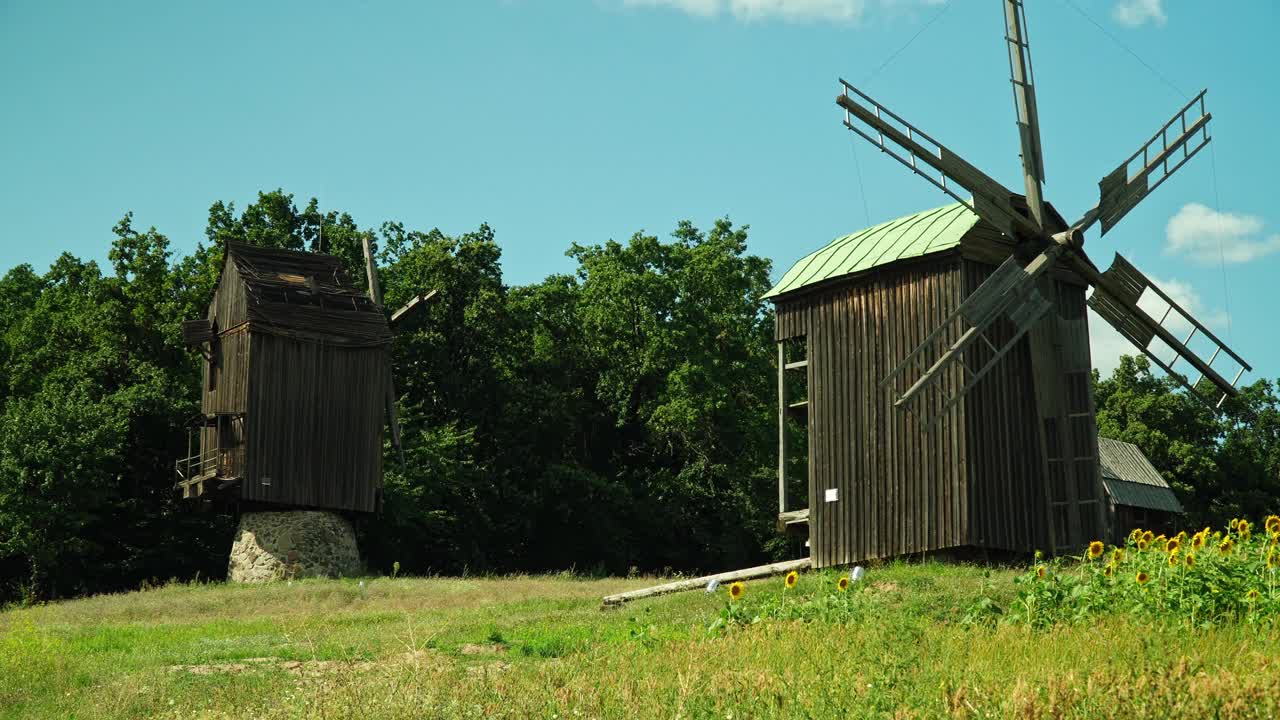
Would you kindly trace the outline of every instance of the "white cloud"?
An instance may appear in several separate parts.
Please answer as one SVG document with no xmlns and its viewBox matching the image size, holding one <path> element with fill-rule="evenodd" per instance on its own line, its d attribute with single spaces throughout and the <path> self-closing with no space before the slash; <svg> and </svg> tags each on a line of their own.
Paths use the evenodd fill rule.
<svg viewBox="0 0 1280 720">
<path fill-rule="evenodd" d="M 1259 217 L 1217 211 L 1198 203 L 1189 203 L 1181 208 L 1169 221 L 1166 228 L 1166 253 L 1185 256 L 1200 264 L 1218 264 L 1220 260 L 1230 263 L 1244 263 L 1280 251 L 1280 233 L 1262 237 L 1263 222 Z"/>
<path fill-rule="evenodd" d="M 947 0 L 622 0 L 623 6 L 639 8 L 662 7 L 674 9 L 699 17 L 715 17 L 726 13 L 741 21 L 756 21 L 772 19 L 780 19 L 791 22 L 831 22 L 849 24 L 858 23 L 868 10 L 885 9 L 901 9 L 916 6 L 942 5 Z"/>
<path fill-rule="evenodd" d="M 1092 364 L 1105 378 L 1117 367 L 1121 355 L 1139 355 L 1142 351 L 1124 338 L 1108 323 L 1090 309 L 1088 314 Z M 1193 286 L 1177 279 L 1165 279 L 1149 276 L 1150 280 L 1199 322 L 1221 337 L 1221 332 L 1227 323 L 1227 313 L 1209 309 Z M 1157 321 L 1164 317 L 1168 304 L 1149 289 L 1139 300 L 1139 306 Z M 1163 324 L 1175 337 L 1184 338 L 1192 327 L 1176 313 L 1170 313 Z M 1156 337 L 1148 347 L 1167 364 L 1174 356 L 1172 349 Z M 1193 340 L 1191 347 L 1193 351 L 1203 352 L 1204 347 Z M 1180 361 L 1174 369 L 1189 370 L 1189 366 Z"/>
<path fill-rule="evenodd" d="M 1118 0 L 1112 9 L 1112 16 L 1118 23 L 1130 27 L 1136 27 L 1151 22 L 1157 25 L 1164 25 L 1168 19 L 1163 8 L 1163 0 Z"/>
</svg>

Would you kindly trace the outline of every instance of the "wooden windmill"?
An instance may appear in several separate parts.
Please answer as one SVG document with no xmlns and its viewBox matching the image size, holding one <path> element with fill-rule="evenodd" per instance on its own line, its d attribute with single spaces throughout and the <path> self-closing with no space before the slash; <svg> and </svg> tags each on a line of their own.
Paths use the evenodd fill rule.
<svg viewBox="0 0 1280 720">
<path fill-rule="evenodd" d="M 176 481 L 185 498 L 240 503 L 242 508 L 317 509 L 357 512 L 377 512 L 382 500 L 383 423 L 390 425 L 394 447 L 400 446 L 390 354 L 393 327 L 422 308 L 435 292 L 417 295 L 388 319 L 384 311 L 370 236 L 363 240 L 369 293 L 354 284 L 338 258 L 323 253 L 258 247 L 240 243 L 226 244 L 221 275 L 205 318 L 183 323 L 184 340 L 200 349 L 204 359 L 201 413 L 192 423 L 187 456 L 175 462 Z"/>
<path fill-rule="evenodd" d="M 1101 180 L 1099 204 L 1069 224 L 1041 197 L 1044 170 L 1023 2 L 1002 0 L 1026 195 L 1017 195 L 843 79 L 836 102 L 846 112 L 844 125 L 957 200 L 954 205 L 909 216 L 838 239 L 797 263 L 768 295 L 776 305 L 779 348 L 779 523 L 808 526 L 814 563 L 819 566 L 952 547 L 1067 551 L 1114 530 L 1098 473 L 1098 448 L 1091 387 L 1085 292 L 1093 288 L 1086 304 L 1194 395 L 1216 409 L 1250 365 L 1120 255 L 1101 273 L 1084 251 L 1084 232 L 1099 222 L 1103 235 L 1210 141 L 1203 91 L 1174 114 L 1142 147 Z M 791 510 L 787 504 L 795 458 L 789 457 L 788 417 L 799 418 L 806 427 L 809 508 Z M 1185 363 L 1199 375 L 1191 381 L 1179 373 Z M 1226 362 L 1236 371 L 1229 381 L 1221 370 Z"/>
</svg>

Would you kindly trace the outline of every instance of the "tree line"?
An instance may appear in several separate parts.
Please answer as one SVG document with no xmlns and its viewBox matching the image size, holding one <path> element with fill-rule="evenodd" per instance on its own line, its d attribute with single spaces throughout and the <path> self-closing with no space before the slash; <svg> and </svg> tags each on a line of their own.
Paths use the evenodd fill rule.
<svg viewBox="0 0 1280 720">
<path fill-rule="evenodd" d="M 440 573 L 566 569 L 604 573 L 739 566 L 800 551 L 775 534 L 776 400 L 772 315 L 762 297 L 769 287 L 770 261 L 747 253 L 747 228 L 722 218 L 705 230 L 681 221 L 667 239 L 638 232 L 625 241 L 568 247 L 577 270 L 520 287 L 503 283 L 500 248 L 487 225 L 456 237 L 391 222 L 363 229 L 346 213 L 321 210 L 314 199 L 300 209 L 291 195 L 277 189 L 241 209 L 219 201 L 211 205 L 205 238 L 190 255 L 174 255 L 168 238 L 153 228 L 140 232 L 128 213 L 113 229 L 107 268 L 64 252 L 43 274 L 19 264 L 0 280 L 0 600 L 55 597 L 133 588 L 146 581 L 222 576 L 235 519 L 185 506 L 174 491 L 173 460 L 186 452 L 185 420 L 199 412 L 200 358 L 180 341 L 180 321 L 203 316 L 217 279 L 226 240 L 291 249 L 321 248 L 342 259 L 354 278 L 363 278 L 360 238 L 375 231 L 386 306 L 397 307 L 424 288 L 439 291 L 421 319 L 397 334 L 392 350 L 403 432 L 403 458 L 387 449 L 384 514 L 357 521 L 362 551 L 374 572 Z M 1101 433 L 1138 444 L 1172 483 L 1196 521 L 1274 510 L 1280 497 L 1280 416 L 1272 382 L 1256 380 L 1217 417 L 1150 371 L 1144 359 L 1126 358 L 1111 377 L 1094 379 Z"/>
</svg>

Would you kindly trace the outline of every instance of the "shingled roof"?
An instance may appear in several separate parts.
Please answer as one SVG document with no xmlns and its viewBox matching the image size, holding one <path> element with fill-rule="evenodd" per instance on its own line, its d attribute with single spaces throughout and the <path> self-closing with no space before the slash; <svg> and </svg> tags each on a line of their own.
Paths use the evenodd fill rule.
<svg viewBox="0 0 1280 720">
<path fill-rule="evenodd" d="M 391 335 L 383 309 L 352 283 L 338 258 L 330 255 L 303 251 L 267 248 L 232 242 L 227 244 L 227 262 L 233 262 L 247 292 L 246 309 L 250 330 L 289 337 L 300 340 L 358 347 L 378 346 L 390 343 Z"/>
</svg>

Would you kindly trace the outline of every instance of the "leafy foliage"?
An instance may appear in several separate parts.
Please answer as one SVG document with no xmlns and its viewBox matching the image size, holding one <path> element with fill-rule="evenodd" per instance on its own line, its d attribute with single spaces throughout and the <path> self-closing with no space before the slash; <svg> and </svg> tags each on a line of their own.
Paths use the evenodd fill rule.
<svg viewBox="0 0 1280 720">
<path fill-rule="evenodd" d="M 129 213 L 114 227 L 105 267 L 64 254 L 43 274 L 23 264 L 0 278 L 0 597 L 49 597 L 132 587 L 153 579 L 221 576 L 233 518 L 184 507 L 173 492 L 172 461 L 186 450 L 185 421 L 199 409 L 199 356 L 180 344 L 180 321 L 203 315 L 219 276 L 225 241 L 330 253 L 340 258 L 355 283 L 366 282 L 361 241 L 373 237 L 386 306 L 393 308 L 430 289 L 438 292 L 419 317 L 397 331 L 392 351 L 404 438 L 402 454 L 386 448 L 385 513 L 358 523 L 370 569 L 409 573 L 564 569 L 599 572 L 737 567 L 788 552 L 773 530 L 776 419 L 771 316 L 761 298 L 769 286 L 770 262 L 747 252 L 748 229 L 723 218 L 704 230 L 680 221 L 668 239 L 640 232 L 623 241 L 570 245 L 574 271 L 517 288 L 503 282 L 501 249 L 490 226 L 454 236 L 392 222 L 362 228 L 352 217 L 274 189 L 242 209 L 219 201 L 210 206 L 205 238 L 191 254 L 175 257 L 163 233 L 137 230 Z M 1110 378 L 1094 378 L 1102 433 L 1137 443 L 1172 482 L 1197 524 L 1275 512 L 1280 492 L 1280 406 L 1271 383 L 1258 380 L 1216 418 L 1138 360 L 1126 359 Z"/>
</svg>

